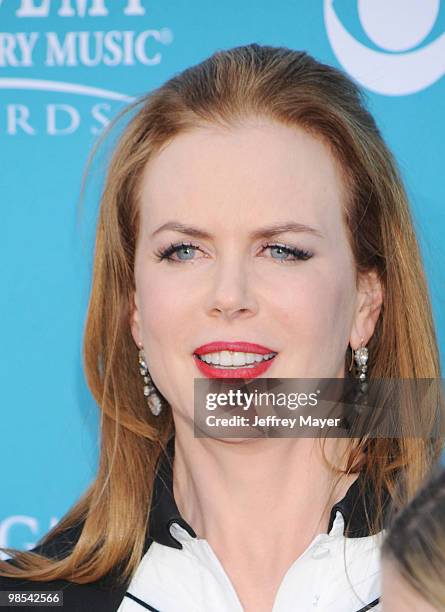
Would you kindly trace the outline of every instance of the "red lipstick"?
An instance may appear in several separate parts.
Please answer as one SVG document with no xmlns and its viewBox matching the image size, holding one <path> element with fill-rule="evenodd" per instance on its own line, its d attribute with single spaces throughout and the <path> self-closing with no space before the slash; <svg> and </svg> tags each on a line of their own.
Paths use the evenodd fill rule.
<svg viewBox="0 0 445 612">
<path fill-rule="evenodd" d="M 239 341 L 234 342 L 216 341 L 201 346 L 194 350 L 194 356 L 195 362 L 200 372 L 205 376 L 211 378 L 243 378 L 247 379 L 257 377 L 265 372 L 270 366 L 276 355 L 276 350 L 254 343 Z M 224 351 L 234 351 L 264 355 L 271 353 L 275 353 L 273 357 L 267 360 L 250 364 L 244 366 L 220 367 L 205 362 L 198 357 L 210 353 Z"/>
<path fill-rule="evenodd" d="M 240 341 L 232 342 L 216 341 L 201 346 L 194 350 L 194 354 L 201 355 L 224 350 L 265 354 L 276 352 L 272 349 L 258 344 Z"/>
</svg>

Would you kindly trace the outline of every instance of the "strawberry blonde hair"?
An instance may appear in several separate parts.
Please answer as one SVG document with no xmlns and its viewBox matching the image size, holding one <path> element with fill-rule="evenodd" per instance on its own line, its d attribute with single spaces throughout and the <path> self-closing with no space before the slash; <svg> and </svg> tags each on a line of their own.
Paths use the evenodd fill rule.
<svg viewBox="0 0 445 612">
<path fill-rule="evenodd" d="M 84 361 L 88 385 L 101 411 L 100 423 L 101 441 L 98 474 L 87 491 L 41 542 L 45 543 L 65 530 L 83 524 L 82 532 L 71 552 L 64 559 L 49 559 L 35 553 L 3 549 L 14 557 L 16 566 L 0 561 L 0 575 L 44 581 L 64 578 L 77 583 L 94 582 L 120 564 L 119 580 L 128 581 L 143 555 L 156 464 L 174 430 L 170 408 L 167 404 L 159 417 L 153 417 L 146 405 L 137 364 L 137 350 L 129 328 L 134 290 L 134 263 L 139 217 L 137 193 L 142 173 L 152 157 L 179 134 L 207 124 L 233 126 L 252 116 L 267 117 L 290 127 L 296 126 L 323 140 L 339 163 L 348 196 L 343 213 L 357 273 L 376 269 L 384 290 L 384 301 L 374 333 L 368 345 L 371 357 L 368 378 L 440 378 L 439 357 L 427 284 L 409 206 L 397 166 L 365 104 L 360 90 L 343 72 L 317 61 L 305 52 L 279 47 L 251 44 L 217 52 L 204 61 L 181 72 L 130 106 L 129 111 L 137 110 L 121 136 L 111 160 L 100 205 L 95 248 L 94 271 L 84 339 Z M 358 456 L 366 449 L 366 470 L 378 495 L 384 486 L 400 508 L 409 501 L 442 448 L 443 436 L 416 438 L 414 430 L 416 421 L 415 406 L 404 407 L 405 436 L 398 439 L 350 440 L 349 470 L 357 469 Z M 441 398 L 435 395 L 422 407 L 424 420 L 433 427 Z M 348 365 L 352 355 L 348 348 L 344 362 Z M 378 519 L 371 528 L 380 529 Z"/>
</svg>

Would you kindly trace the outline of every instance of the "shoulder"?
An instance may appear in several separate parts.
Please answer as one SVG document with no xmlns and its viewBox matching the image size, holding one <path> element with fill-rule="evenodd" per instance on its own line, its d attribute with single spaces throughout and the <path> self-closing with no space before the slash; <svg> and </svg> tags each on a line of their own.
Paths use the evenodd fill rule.
<svg viewBox="0 0 445 612">
<path fill-rule="evenodd" d="M 113 589 L 102 586 L 98 583 L 78 584 L 66 580 L 46 581 L 35 581 L 12 578 L 8 578 L 0 576 L 0 591 L 4 591 L 18 595 L 20 593 L 27 593 L 25 594 L 53 591 L 59 592 L 63 598 L 63 608 L 64 612 L 84 612 L 88 610 L 93 610 L 96 612 L 109 612 L 117 610 L 125 593 L 125 588 L 119 588 Z M 33 606 L 33 610 L 47 610 L 48 606 Z"/>
<path fill-rule="evenodd" d="M 59 560 L 67 556 L 74 548 L 81 535 L 83 529 L 84 521 L 81 522 L 54 535 L 48 534 L 43 538 L 43 542 L 30 550 L 33 552 L 42 555 L 46 557 Z"/>
<path fill-rule="evenodd" d="M 63 612 L 84 612 L 88 610 L 94 610 L 98 612 L 109 612 L 117 610 L 125 593 L 125 587 L 114 586 L 112 576 L 107 576 L 95 582 L 80 584 L 66 580 L 40 581 L 5 577 L 0 575 L 0 591 L 10 592 L 17 595 L 21 592 L 29 594 L 45 591 L 59 591 L 63 598 Z M 30 550 L 52 559 L 61 559 L 70 553 L 78 539 L 83 527 L 82 523 L 47 539 L 41 544 Z M 33 610 L 47 610 L 48 606 L 33 606 Z M 8 558 L 7 562 L 14 566 L 13 560 Z"/>
</svg>

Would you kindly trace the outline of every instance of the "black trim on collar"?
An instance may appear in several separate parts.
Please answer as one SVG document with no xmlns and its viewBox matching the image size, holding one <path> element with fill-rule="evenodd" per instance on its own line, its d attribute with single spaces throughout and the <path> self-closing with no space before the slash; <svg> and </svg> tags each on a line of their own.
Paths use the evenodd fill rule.
<svg viewBox="0 0 445 612">
<path fill-rule="evenodd" d="M 173 494 L 173 463 L 175 447 L 174 446 L 175 437 L 174 436 L 167 442 L 167 456 L 163 455 L 160 458 L 154 482 L 153 497 L 150 511 L 149 522 L 149 531 L 152 538 L 147 538 L 145 551 L 148 547 L 150 539 L 162 544 L 178 549 L 183 549 L 182 544 L 173 537 L 170 532 L 170 527 L 173 523 L 177 523 L 186 530 L 192 537 L 196 537 L 196 534 L 192 528 L 181 516 L 177 507 Z"/>
<path fill-rule="evenodd" d="M 338 511 L 342 514 L 345 525 L 344 536 L 350 538 L 355 538 L 371 536 L 367 521 L 375 518 L 377 510 L 377 498 L 371 482 L 362 471 L 350 487 L 343 498 L 332 507 L 328 527 L 328 534 L 331 529 Z M 388 491 L 384 489 L 381 501 L 383 518 L 383 527 L 387 526 L 389 517 L 390 503 L 391 499 Z"/>
<path fill-rule="evenodd" d="M 187 531 L 192 537 L 196 537 L 194 530 L 183 518 L 180 514 L 173 495 L 173 466 L 175 437 L 173 435 L 167 443 L 167 455 L 161 455 L 155 475 L 153 497 L 149 519 L 149 530 L 151 538 L 147 536 L 144 550 L 144 554 L 152 541 L 181 550 L 183 545 L 170 534 L 170 527 L 173 523 L 177 523 Z M 344 536 L 350 538 L 366 537 L 370 535 L 367 518 L 371 519 L 375 516 L 376 508 L 376 497 L 370 482 L 365 476 L 364 472 L 361 472 L 358 477 L 349 488 L 344 497 L 332 507 L 328 527 L 328 534 L 331 530 L 338 510 L 342 514 L 345 525 Z M 387 511 L 390 505 L 390 496 L 385 489 L 382 505 L 384 526 L 387 522 Z"/>
<path fill-rule="evenodd" d="M 380 598 L 377 598 L 370 603 L 363 607 L 359 610 L 356 612 L 366 612 L 368 611 L 379 604 L 380 600 Z"/>
<path fill-rule="evenodd" d="M 125 596 L 134 601 L 142 607 L 153 612 L 160 612 L 159 610 L 151 606 L 142 600 L 127 591 L 125 594 Z M 361 611 L 360 611 L 358 612 L 363 612 Z"/>
</svg>

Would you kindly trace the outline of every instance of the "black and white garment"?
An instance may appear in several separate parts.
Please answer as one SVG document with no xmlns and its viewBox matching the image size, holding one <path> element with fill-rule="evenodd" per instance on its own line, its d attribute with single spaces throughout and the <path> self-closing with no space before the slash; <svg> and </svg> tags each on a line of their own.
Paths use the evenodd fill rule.
<svg viewBox="0 0 445 612">
<path fill-rule="evenodd" d="M 197 537 L 191 526 L 180 516 L 173 494 L 174 437 L 168 442 L 167 453 L 160 461 L 155 478 L 153 499 L 150 511 L 150 535 L 146 537 L 143 556 L 130 583 L 125 587 L 116 586 L 114 571 L 93 583 L 77 584 L 64 580 L 45 582 L 22 581 L 0 577 L 0 590 L 28 591 L 33 590 L 64 590 L 63 612 L 142 612 L 147 609 L 156 612 L 242 612 L 243 608 L 227 574 L 207 541 Z M 331 510 L 328 532 L 317 536 L 287 571 L 277 591 L 272 612 L 351 612 L 380 611 L 380 548 L 384 532 L 371 536 L 367 530 L 366 515 L 372 517 L 376 498 L 361 473 L 342 499 Z M 49 557 L 60 558 L 69 553 L 80 535 L 82 524 L 32 550 Z M 362 482 L 366 486 L 364 495 L 360 494 Z M 387 506 L 388 496 L 382 502 Z M 38 607 L 33 609 L 42 610 L 47 608 Z"/>
<path fill-rule="evenodd" d="M 243 608 L 227 574 L 207 540 L 198 538 L 193 530 L 180 515 L 173 496 L 173 472 L 174 442 L 172 438 L 168 446 L 168 460 L 164 459 L 158 470 L 151 513 L 151 533 L 153 541 L 143 557 L 117 612 L 140 612 L 144 609 L 166 612 L 242 612 Z M 379 551 L 384 533 L 369 535 L 366 530 L 366 508 L 372 509 L 372 497 L 369 490 L 364 500 L 359 497 L 360 476 L 349 489 L 345 497 L 331 509 L 328 533 L 317 535 L 301 556 L 291 565 L 278 588 L 272 612 L 325 612 L 352 612 L 370 610 L 377 612 L 380 608 L 380 568 Z M 348 524 L 348 537 L 345 537 L 345 524 Z"/>
</svg>

